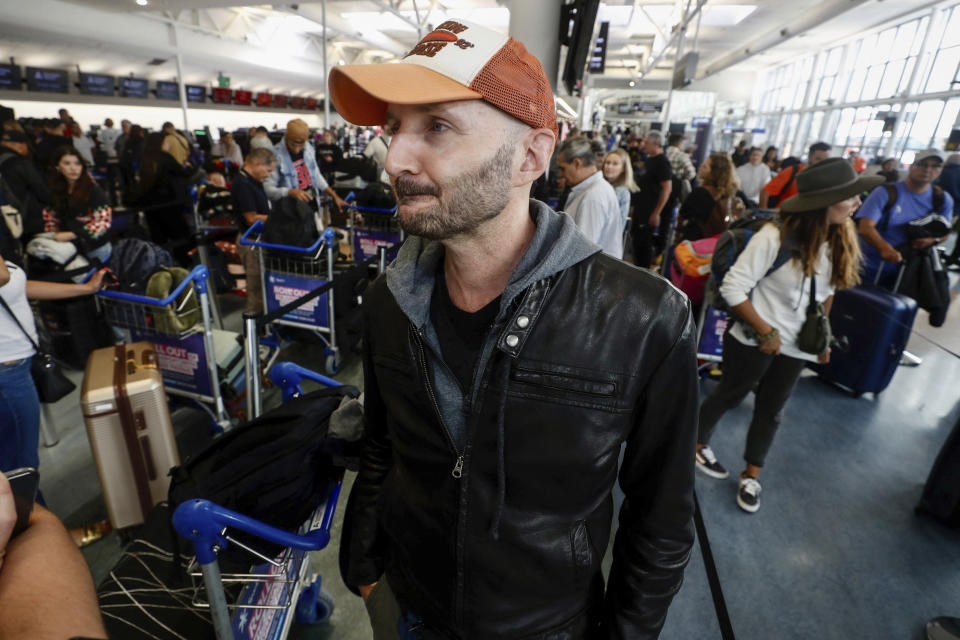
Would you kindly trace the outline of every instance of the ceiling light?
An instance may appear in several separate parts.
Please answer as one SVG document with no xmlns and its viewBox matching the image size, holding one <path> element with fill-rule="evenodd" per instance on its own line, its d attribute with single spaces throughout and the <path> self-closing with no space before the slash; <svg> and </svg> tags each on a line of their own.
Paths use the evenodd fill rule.
<svg viewBox="0 0 960 640">
<path fill-rule="evenodd" d="M 144 6 L 148 5 L 148 0 L 136 0 L 136 4 L 140 6 Z"/>
<path fill-rule="evenodd" d="M 631 80 L 629 83 L 630 88 L 631 87 L 635 87 L 636 86 L 636 82 Z"/>
<path fill-rule="evenodd" d="M 344 65 L 346 64 L 344 59 L 339 59 L 338 65 Z"/>
</svg>

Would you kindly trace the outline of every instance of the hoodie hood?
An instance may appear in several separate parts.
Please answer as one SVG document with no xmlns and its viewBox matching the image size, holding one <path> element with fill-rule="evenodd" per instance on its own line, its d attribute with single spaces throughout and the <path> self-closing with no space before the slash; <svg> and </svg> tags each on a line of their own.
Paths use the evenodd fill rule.
<svg viewBox="0 0 960 640">
<path fill-rule="evenodd" d="M 517 296 L 533 283 L 556 274 L 602 250 L 581 233 L 569 215 L 555 212 L 542 202 L 530 199 L 530 214 L 536 227 L 533 237 L 501 297 L 500 316 L 506 310 Z M 444 246 L 438 241 L 426 240 L 417 236 L 410 236 L 401 248 L 396 259 L 386 270 L 387 286 L 401 308 L 417 329 L 422 329 L 429 323 L 431 298 L 433 293 L 436 271 L 444 257 Z"/>
</svg>

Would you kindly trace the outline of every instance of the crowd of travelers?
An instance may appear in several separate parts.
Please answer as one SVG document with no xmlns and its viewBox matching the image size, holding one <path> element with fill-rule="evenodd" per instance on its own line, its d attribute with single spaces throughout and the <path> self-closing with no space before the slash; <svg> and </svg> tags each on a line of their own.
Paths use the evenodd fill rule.
<svg viewBox="0 0 960 640">
<path fill-rule="evenodd" d="M 655 131 L 598 135 L 573 131 L 556 147 L 532 194 L 568 215 L 590 245 L 573 243 L 583 253 L 595 244 L 607 256 L 657 271 L 678 243 L 715 237 L 761 211 L 780 210 L 757 232 L 723 280 L 719 293 L 738 320 L 723 339 L 724 375 L 700 407 L 694 455 L 697 469 L 716 479 L 729 476 L 709 444 L 720 418 L 755 389 L 758 398 L 748 433 L 736 499 L 741 508 L 750 513 L 759 510 L 761 487 L 758 479 L 787 402 L 806 363 L 829 363 L 830 343 L 812 352 L 802 339 L 808 307 L 821 303 L 828 316 L 835 291 L 875 279 L 890 284 L 907 251 L 930 249 L 945 240 L 960 203 L 960 156 L 931 149 L 920 152 L 904 171 L 895 158 L 878 158 L 871 169 L 855 149 L 839 159 L 828 142 L 811 144 L 805 158 L 779 158 L 777 147 L 760 148 L 741 141 L 732 152 L 716 151 L 697 159 L 684 134 Z M 0 292 L 7 308 L 0 315 L 0 470 L 38 466 L 39 402 L 29 371 L 39 337 L 30 302 L 91 295 L 108 281 L 106 268 L 83 282 L 56 274 L 109 267 L 118 215 L 142 216 L 144 237 L 168 250 L 180 266 L 192 265 L 196 246 L 192 198 L 226 211 L 238 237 L 258 221 L 266 221 L 282 200 L 301 202 L 319 211 L 328 203 L 345 208 L 344 186 L 386 181 L 393 129 L 347 125 L 317 131 L 298 118 L 272 130 L 262 127 L 220 132 L 217 140 L 165 123 L 158 132 L 125 120 L 107 120 L 86 132 L 63 108 L 58 119 L 22 119 L 3 122 L 0 144 L 0 202 L 19 211 L 19 229 L 0 224 Z M 51 513 L 40 510 L 33 535 L 41 536 L 69 570 L 77 562 Z M 234 247 L 246 274 L 246 310 L 263 313 L 258 256 L 247 246 Z M 912 234 L 917 222 L 932 216 L 943 218 L 942 232 L 920 238 Z M 74 533 L 72 542 L 81 545 L 97 538 L 103 528 Z M 470 384 L 469 372 L 453 371 L 463 389 Z M 80 576 L 77 597 L 90 599 L 89 588 Z M 453 310 L 454 298 L 443 285 L 441 299 Z M 91 635 L 102 634 L 94 620 L 83 622 Z M 960 251 L 955 250 L 947 261 L 960 265 Z M 0 481 L 0 508 L 9 489 Z M 7 566 L 3 580 L 21 568 Z"/>
</svg>

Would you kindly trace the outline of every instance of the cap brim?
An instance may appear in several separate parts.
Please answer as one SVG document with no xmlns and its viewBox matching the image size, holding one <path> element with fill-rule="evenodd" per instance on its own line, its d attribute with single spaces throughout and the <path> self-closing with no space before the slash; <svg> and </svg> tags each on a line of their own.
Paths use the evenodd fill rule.
<svg viewBox="0 0 960 640">
<path fill-rule="evenodd" d="M 849 185 L 830 192 L 809 196 L 798 194 L 784 201 L 780 206 L 780 210 L 785 212 L 808 211 L 821 209 L 871 190 L 887 180 L 882 176 L 862 176 L 855 182 Z"/>
<path fill-rule="evenodd" d="M 359 125 L 379 125 L 384 123 L 387 103 L 412 105 L 478 99 L 483 98 L 481 94 L 439 73 L 416 64 L 408 63 L 357 65 L 338 66 L 331 70 L 329 80 L 331 100 L 338 113 L 347 121 Z"/>
</svg>

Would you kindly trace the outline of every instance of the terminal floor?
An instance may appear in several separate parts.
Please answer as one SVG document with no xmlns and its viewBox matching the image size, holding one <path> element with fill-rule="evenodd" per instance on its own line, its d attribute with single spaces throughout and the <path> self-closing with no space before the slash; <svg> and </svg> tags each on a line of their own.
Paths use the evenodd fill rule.
<svg viewBox="0 0 960 640">
<path fill-rule="evenodd" d="M 889 388 L 877 397 L 853 398 L 805 373 L 789 405 L 763 474 L 762 508 L 754 516 L 742 512 L 735 503 L 736 476 L 753 402 L 751 397 L 721 420 L 712 444 L 718 456 L 732 471 L 731 479 L 715 480 L 698 474 L 697 491 L 736 635 L 742 639 L 784 640 L 874 638 L 922 640 L 924 622 L 938 615 L 960 616 L 960 533 L 913 513 L 931 465 L 960 411 L 960 307 L 956 303 L 944 328 L 930 329 L 924 312 L 919 314 L 908 349 L 925 360 L 918 368 L 901 367 Z M 41 448 L 41 487 L 50 508 L 72 526 L 107 515 L 79 409 L 77 391 L 50 408 L 61 440 L 52 448 Z M 314 556 L 326 588 L 337 598 L 333 618 L 316 626 L 296 628 L 291 638 L 360 640 L 373 638 L 362 602 L 343 588 L 337 567 L 337 546 L 343 506 L 335 520 L 332 546 Z M 695 546 L 682 589 L 673 601 L 661 638 L 672 640 L 720 637 L 699 548 Z M 207 418 L 196 410 L 181 408 L 173 414 L 182 456 L 208 441 Z M 97 583 L 107 575 L 122 551 L 116 532 L 83 550 Z M 239 329 L 239 300 L 223 298 L 227 328 Z M 314 369 L 322 362 L 318 351 L 299 349 L 287 356 Z M 350 358 L 338 378 L 352 384 L 360 383 L 359 363 Z M 278 402 L 275 391 L 264 396 L 268 408 Z M 702 391 L 708 394 L 713 383 L 705 381 Z M 960 292 L 954 276 L 953 297 Z M 78 384 L 82 372 L 71 373 Z"/>
</svg>

